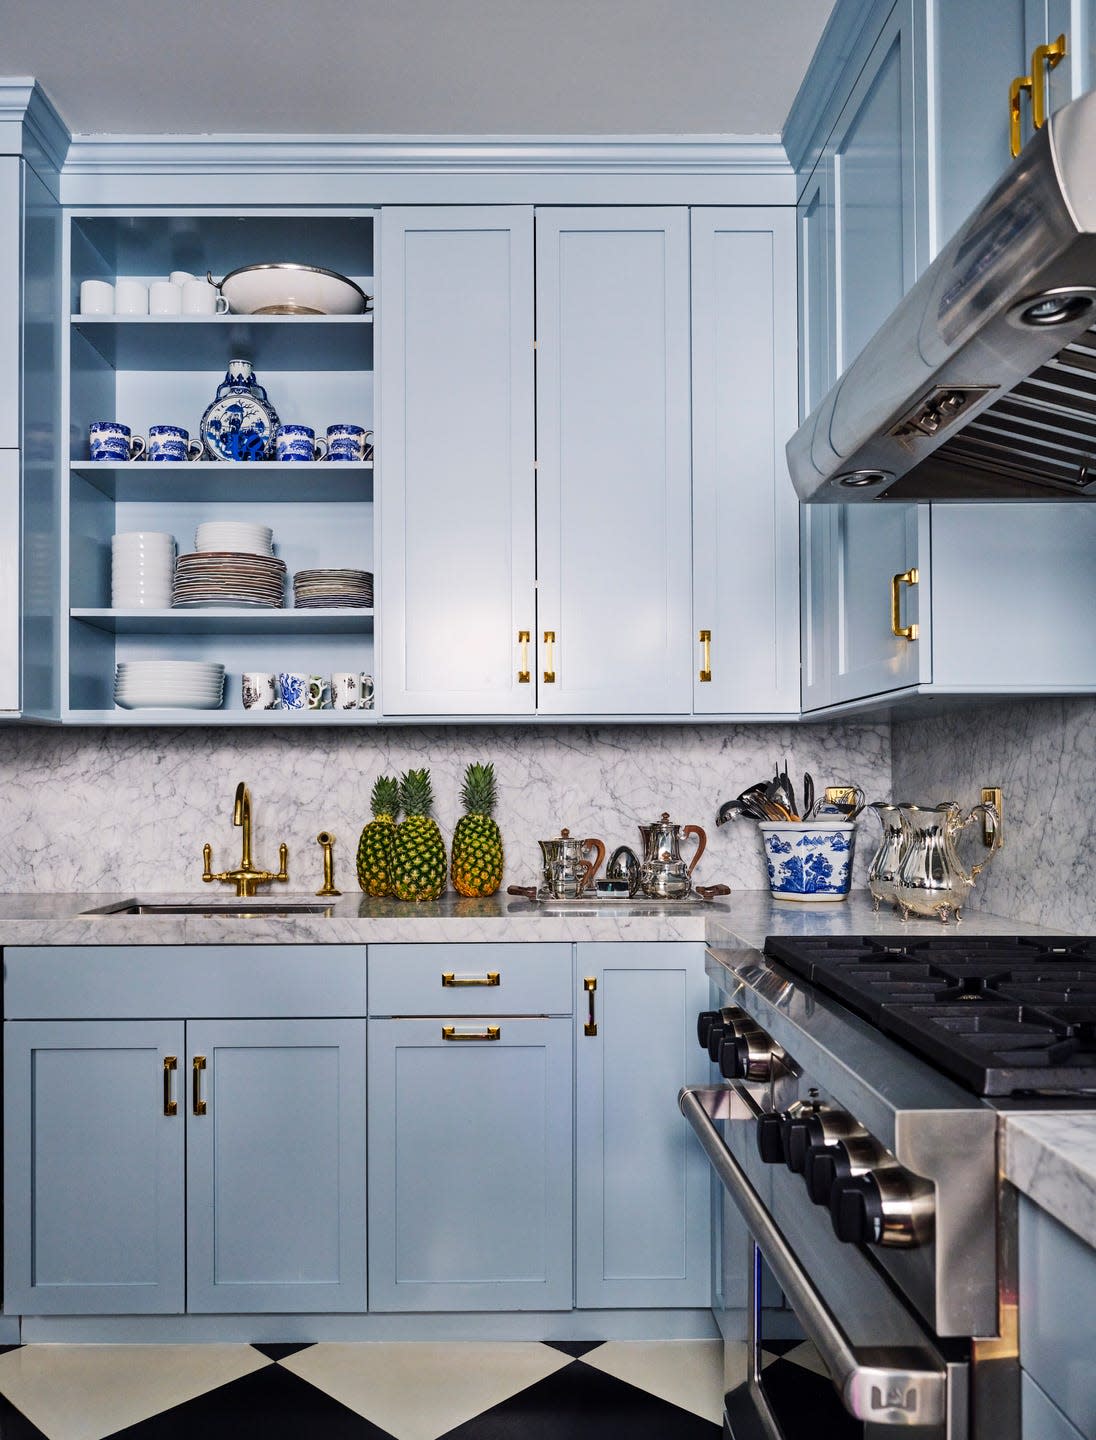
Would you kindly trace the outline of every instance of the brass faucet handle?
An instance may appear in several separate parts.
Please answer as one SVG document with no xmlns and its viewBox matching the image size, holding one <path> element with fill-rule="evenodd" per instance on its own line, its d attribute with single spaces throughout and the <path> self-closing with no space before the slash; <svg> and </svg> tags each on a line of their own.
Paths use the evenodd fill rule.
<svg viewBox="0 0 1096 1440">
<path fill-rule="evenodd" d="M 202 878 L 204 882 L 210 883 L 215 879 L 221 878 L 214 875 L 211 870 L 212 860 L 212 849 L 211 844 L 207 843 L 203 845 L 203 873 Z"/>
<path fill-rule="evenodd" d="M 287 869 L 288 859 L 288 848 L 286 843 L 282 842 L 279 847 L 279 862 L 280 868 L 277 874 L 268 877 L 272 881 L 287 882 L 289 877 Z"/>
</svg>

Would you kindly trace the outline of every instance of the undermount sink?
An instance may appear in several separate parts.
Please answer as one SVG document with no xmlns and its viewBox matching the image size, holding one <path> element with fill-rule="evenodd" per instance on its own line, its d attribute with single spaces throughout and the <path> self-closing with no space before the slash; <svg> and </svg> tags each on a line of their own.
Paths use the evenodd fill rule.
<svg viewBox="0 0 1096 1440">
<path fill-rule="evenodd" d="M 133 900 L 84 911 L 82 915 L 105 915 L 188 916 L 206 918 L 228 917 L 245 918 L 281 917 L 296 915 L 315 915 L 330 916 L 333 908 L 327 903 L 282 901 L 262 898 L 219 901 L 188 901 L 161 902 Z"/>
</svg>

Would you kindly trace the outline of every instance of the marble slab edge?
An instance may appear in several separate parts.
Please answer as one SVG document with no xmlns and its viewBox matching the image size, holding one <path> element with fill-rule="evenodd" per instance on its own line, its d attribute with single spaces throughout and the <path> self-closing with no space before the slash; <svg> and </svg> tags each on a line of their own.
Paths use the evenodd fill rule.
<svg viewBox="0 0 1096 1440">
<path fill-rule="evenodd" d="M 1028 1112 L 1005 1117 L 1004 1174 L 1010 1183 L 1091 1246 L 1096 1248 L 1096 1113 Z"/>
</svg>

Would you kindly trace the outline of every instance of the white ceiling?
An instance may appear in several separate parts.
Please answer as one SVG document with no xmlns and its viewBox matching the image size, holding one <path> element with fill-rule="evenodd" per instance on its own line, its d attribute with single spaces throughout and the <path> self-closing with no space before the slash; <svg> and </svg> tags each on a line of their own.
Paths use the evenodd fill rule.
<svg viewBox="0 0 1096 1440">
<path fill-rule="evenodd" d="M 0 68 L 5 75 L 32 75 L 40 81 L 72 131 L 87 133 L 479 134 L 778 134 L 834 0 L 138 0 L 0 0 Z"/>
</svg>

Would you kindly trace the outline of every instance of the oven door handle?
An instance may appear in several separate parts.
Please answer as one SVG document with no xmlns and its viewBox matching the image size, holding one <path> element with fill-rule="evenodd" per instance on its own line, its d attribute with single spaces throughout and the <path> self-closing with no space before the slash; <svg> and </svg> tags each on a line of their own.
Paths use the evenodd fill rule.
<svg viewBox="0 0 1096 1440">
<path fill-rule="evenodd" d="M 714 1170 L 739 1209 L 755 1241 L 834 1380 L 846 1408 L 855 1418 L 877 1424 L 943 1426 L 947 1417 L 947 1374 L 945 1368 L 926 1368 L 864 1363 L 844 1334 L 761 1201 L 746 1174 L 725 1145 L 707 1108 L 726 1102 L 727 1088 L 686 1087 L 679 1093 L 679 1107 L 696 1134 Z"/>
</svg>

